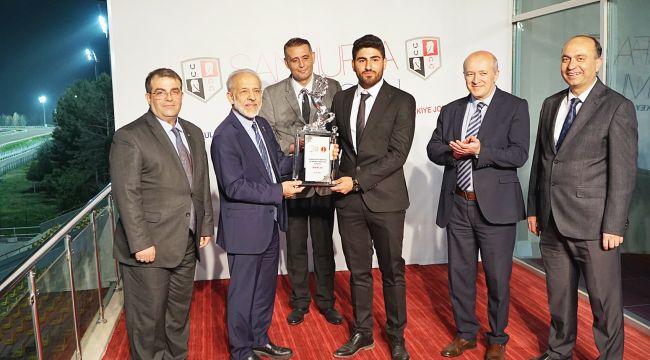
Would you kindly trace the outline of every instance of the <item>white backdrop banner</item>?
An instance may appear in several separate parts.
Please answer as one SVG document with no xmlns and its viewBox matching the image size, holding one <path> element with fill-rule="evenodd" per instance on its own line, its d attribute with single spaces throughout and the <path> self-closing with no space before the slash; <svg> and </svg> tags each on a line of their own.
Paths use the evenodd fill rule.
<svg viewBox="0 0 650 360">
<path fill-rule="evenodd" d="M 510 92 L 511 76 L 511 0 L 482 1 L 478 0 L 443 1 L 435 0 L 354 2 L 342 0 L 316 1 L 275 1 L 253 0 L 244 3 L 202 0 L 108 0 L 116 127 L 120 127 L 134 120 L 146 111 L 144 80 L 149 71 L 163 66 L 173 69 L 183 77 L 185 92 L 180 116 L 203 128 L 208 151 L 213 131 L 231 110 L 226 98 L 226 78 L 234 69 L 249 68 L 258 71 L 265 87 L 290 75 L 283 61 L 283 44 L 291 37 L 303 37 L 310 41 L 316 54 L 315 73 L 336 79 L 346 88 L 358 82 L 351 66 L 353 40 L 370 33 L 378 36 L 385 42 L 387 63 L 384 75 L 386 81 L 414 95 L 417 105 L 415 138 L 405 169 L 411 204 L 406 214 L 403 254 L 407 264 L 443 263 L 447 261 L 445 230 L 437 227 L 435 219 L 443 169 L 428 161 L 425 148 L 435 127 L 441 105 L 467 94 L 462 73 L 462 62 L 470 52 L 483 49 L 496 54 L 502 71 L 496 85 Z M 202 261 L 198 266 L 196 279 L 209 279 L 229 277 L 225 252 L 213 244 L 202 250 Z M 346 269 L 337 227 L 334 233 L 337 270 Z M 212 189 L 215 213 L 218 214 L 218 197 L 216 183 L 212 172 Z M 279 272 L 285 273 L 286 257 L 282 250 Z"/>
</svg>

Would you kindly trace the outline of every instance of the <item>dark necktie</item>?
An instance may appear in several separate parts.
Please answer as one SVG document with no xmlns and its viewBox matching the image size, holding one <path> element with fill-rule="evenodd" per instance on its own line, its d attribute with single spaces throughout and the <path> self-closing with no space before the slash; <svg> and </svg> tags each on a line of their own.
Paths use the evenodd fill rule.
<svg viewBox="0 0 650 360">
<path fill-rule="evenodd" d="M 188 150 L 182 141 L 179 128 L 174 127 L 172 130 L 175 136 L 176 147 L 178 151 L 178 155 L 180 159 L 191 189 L 193 180 L 192 161 Z M 193 203 L 192 203 L 190 211 L 190 230 L 195 231 L 195 211 Z"/>
<path fill-rule="evenodd" d="M 370 97 L 370 93 L 363 93 L 363 91 L 360 95 L 360 100 L 359 107 L 357 115 L 356 124 L 356 147 L 358 152 L 360 142 L 361 138 L 365 125 L 365 120 L 366 100 Z"/>
<path fill-rule="evenodd" d="M 302 116 L 305 123 L 309 123 L 310 115 L 310 111 L 309 96 L 307 93 L 307 89 L 303 88 L 300 92 L 302 96 L 302 109 L 301 107 L 302 112 Z"/>
<path fill-rule="evenodd" d="M 457 185 L 462 190 L 467 190 L 472 183 L 472 158 L 461 160 L 457 168 Z M 471 136 L 475 136 L 478 134 L 482 120 L 482 108 L 487 105 L 483 102 L 479 102 L 474 113 L 471 116 L 467 129 L 465 138 Z"/>
<path fill-rule="evenodd" d="M 570 108 L 565 119 L 560 133 L 556 145 L 556 150 L 558 150 L 563 142 L 577 114 L 577 106 L 581 101 L 579 98 L 575 97 L 570 100 Z"/>
<path fill-rule="evenodd" d="M 257 144 L 258 150 L 259 152 L 265 167 L 270 180 L 274 182 L 273 179 L 273 174 L 268 154 L 268 152 L 258 128 L 257 122 L 254 119 L 252 126 Z"/>
</svg>

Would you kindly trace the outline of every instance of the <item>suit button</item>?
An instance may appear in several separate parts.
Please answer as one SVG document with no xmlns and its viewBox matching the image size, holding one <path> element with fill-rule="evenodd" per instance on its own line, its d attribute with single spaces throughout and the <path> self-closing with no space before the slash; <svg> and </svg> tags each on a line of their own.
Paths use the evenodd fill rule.
<svg viewBox="0 0 650 360">
<path fill-rule="evenodd" d="M 555 186 L 557 184 L 555 182 L 551 182 L 551 186 Z"/>
<path fill-rule="evenodd" d="M 361 170 L 361 167 L 359 166 L 357 166 L 356 169 L 357 172 Z"/>
<path fill-rule="evenodd" d="M 557 164 L 561 161 L 558 160 L 553 160 L 553 164 Z"/>
<path fill-rule="evenodd" d="M 190 213 L 186 213 L 186 217 L 190 217 Z"/>
</svg>

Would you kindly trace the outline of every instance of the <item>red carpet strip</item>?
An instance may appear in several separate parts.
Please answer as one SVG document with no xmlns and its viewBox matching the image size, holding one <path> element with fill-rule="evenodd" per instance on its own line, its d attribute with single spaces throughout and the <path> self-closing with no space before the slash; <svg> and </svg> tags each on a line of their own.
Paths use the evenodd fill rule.
<svg viewBox="0 0 650 360">
<path fill-rule="evenodd" d="M 447 287 L 447 265 L 410 265 L 406 267 L 408 324 L 405 333 L 407 347 L 413 359 L 446 359 L 438 353 L 453 337 L 454 327 Z M 346 341 L 349 335 L 348 326 L 351 321 L 351 312 L 349 284 L 349 272 L 341 271 L 336 273 L 335 285 L 336 306 L 346 318 L 343 326 L 328 324 L 313 303 L 303 323 L 296 326 L 287 325 L 286 318 L 291 309 L 288 302 L 290 287 L 286 276 L 278 276 L 278 288 L 273 321 L 270 331 L 270 338 L 274 343 L 292 348 L 295 360 L 310 360 L 333 359 L 332 352 Z M 532 358 L 545 349 L 548 333 L 549 315 L 547 305 L 545 279 L 515 263 L 511 283 L 510 323 L 507 331 L 511 337 L 507 347 L 507 358 L 516 360 Z M 190 318 L 191 324 L 189 350 L 189 359 L 228 359 L 228 347 L 226 326 L 225 305 L 228 280 L 196 281 Z M 383 305 L 380 272 L 375 270 L 374 294 L 375 348 L 358 354 L 353 358 L 358 360 L 381 359 L 390 359 L 390 351 L 384 329 L 386 319 Z M 595 359 L 597 355 L 591 327 L 593 321 L 587 301 L 581 299 L 578 312 L 579 323 L 577 345 L 574 352 L 574 359 Z M 483 333 L 487 331 L 487 295 L 482 271 L 478 279 L 477 315 L 481 324 L 478 348 L 467 351 L 457 359 L 483 359 L 486 348 Z M 626 326 L 624 359 L 629 360 L 650 358 L 650 337 L 631 327 Z M 123 313 L 103 359 L 129 359 L 129 349 Z"/>
</svg>

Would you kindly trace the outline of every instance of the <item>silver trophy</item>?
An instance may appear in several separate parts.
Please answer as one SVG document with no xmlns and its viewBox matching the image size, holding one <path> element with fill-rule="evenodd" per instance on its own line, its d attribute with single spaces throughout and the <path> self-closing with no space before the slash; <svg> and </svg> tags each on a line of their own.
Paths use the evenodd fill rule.
<svg viewBox="0 0 650 360">
<path fill-rule="evenodd" d="M 331 146 L 336 143 L 338 134 L 336 126 L 332 126 L 330 131 L 326 125 L 335 119 L 335 114 L 328 109 L 323 100 L 328 88 L 327 80 L 323 77 L 316 77 L 312 91 L 303 90 L 303 96 L 310 95 L 317 112 L 316 120 L 297 130 L 295 136 L 295 151 L 298 156 L 294 156 L 293 179 L 302 181 L 302 185 L 309 186 L 333 186 L 337 162 L 331 159 Z"/>
</svg>

